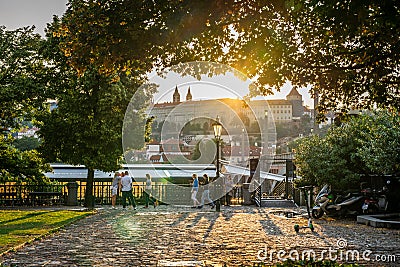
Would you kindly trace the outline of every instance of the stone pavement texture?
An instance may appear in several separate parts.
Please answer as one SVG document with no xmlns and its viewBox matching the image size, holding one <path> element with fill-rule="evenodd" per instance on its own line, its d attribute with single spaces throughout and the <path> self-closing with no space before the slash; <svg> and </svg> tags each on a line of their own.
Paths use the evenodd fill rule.
<svg viewBox="0 0 400 267">
<path fill-rule="evenodd" d="M 5 266 L 225 266 L 252 265 L 262 259 L 270 265 L 282 258 L 307 256 L 307 251 L 315 253 L 316 257 L 335 258 L 344 261 L 352 261 L 369 266 L 400 266 L 400 230 L 378 229 L 358 224 L 351 219 L 335 220 L 327 218 L 314 221 L 315 232 L 303 228 L 297 235 L 293 228 L 294 224 L 307 225 L 307 218 L 295 218 L 291 219 L 281 216 L 277 209 L 250 207 L 222 207 L 220 214 L 205 207 L 201 210 L 184 207 L 161 206 L 154 209 L 139 208 L 138 211 L 107 208 L 99 209 L 97 214 L 79 221 L 62 229 L 58 232 L 41 240 L 31 243 L 16 251 L 2 256 L 0 262 Z M 356 258 L 355 251 L 359 252 L 359 259 Z M 381 258 L 385 261 L 376 261 Z"/>
</svg>

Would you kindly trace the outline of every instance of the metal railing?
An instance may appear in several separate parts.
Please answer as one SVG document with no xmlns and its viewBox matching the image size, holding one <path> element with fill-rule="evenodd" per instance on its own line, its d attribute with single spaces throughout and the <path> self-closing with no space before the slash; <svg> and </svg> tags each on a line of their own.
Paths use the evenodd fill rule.
<svg viewBox="0 0 400 267">
<path fill-rule="evenodd" d="M 28 205 L 33 205 L 35 201 L 36 203 L 55 204 L 62 203 L 66 194 L 66 187 L 62 184 L 37 185 L 23 184 L 10 183 L 0 184 L 0 205 L 3 206 Z"/>
<path fill-rule="evenodd" d="M 258 207 L 261 207 L 262 205 L 262 193 L 261 186 L 259 186 L 255 191 L 253 197 L 253 199 Z"/>
<path fill-rule="evenodd" d="M 0 206 L 40 205 L 60 205 L 65 204 L 68 196 L 68 182 L 60 182 L 56 184 L 44 185 L 35 185 L 10 183 L 0 184 Z M 190 189 L 183 191 L 181 187 L 188 187 L 188 184 L 180 184 L 179 186 L 169 183 L 158 183 L 154 182 L 152 188 L 152 195 L 161 203 L 187 204 L 192 202 L 190 199 Z M 112 181 L 95 181 L 93 187 L 93 193 L 96 205 L 110 205 L 112 196 Z M 132 191 L 136 201 L 140 204 L 145 202 L 143 193 L 145 184 L 141 182 L 135 182 Z M 239 205 L 243 203 L 243 194 L 241 186 L 236 186 L 232 191 L 231 203 L 235 205 Z M 77 199 L 78 205 L 83 205 L 85 197 L 86 182 L 82 181 L 76 181 L 77 185 Z M 121 192 L 118 192 L 117 201 L 117 205 L 121 205 L 122 201 Z M 200 191 L 198 196 L 201 196 Z"/>
</svg>

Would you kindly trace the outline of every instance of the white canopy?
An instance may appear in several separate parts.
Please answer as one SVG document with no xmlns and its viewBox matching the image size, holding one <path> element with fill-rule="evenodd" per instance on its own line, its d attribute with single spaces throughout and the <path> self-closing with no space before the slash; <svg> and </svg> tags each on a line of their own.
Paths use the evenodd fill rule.
<svg viewBox="0 0 400 267">
<path fill-rule="evenodd" d="M 242 167 L 229 164 L 224 164 L 224 170 L 225 168 L 224 174 L 230 174 L 239 175 L 250 176 L 250 172 L 249 168 Z M 282 175 L 261 171 L 260 174 L 260 178 L 263 179 L 267 179 L 282 182 L 280 181 L 284 181 L 286 177 Z"/>
<path fill-rule="evenodd" d="M 148 172 L 154 179 L 167 178 L 191 178 L 193 173 L 200 175 L 206 174 L 211 177 L 215 177 L 215 166 L 206 164 L 190 165 L 155 164 L 125 164 L 119 172 L 128 170 L 130 174 L 134 179 L 139 180 L 145 179 L 145 176 Z M 65 164 L 50 164 L 54 171 L 45 173 L 46 176 L 51 179 L 62 180 L 73 180 L 77 179 L 81 180 L 87 178 L 87 170 L 85 166 L 77 166 Z M 114 172 L 104 172 L 96 169 L 94 175 L 95 179 L 108 179 L 113 177 Z"/>
</svg>

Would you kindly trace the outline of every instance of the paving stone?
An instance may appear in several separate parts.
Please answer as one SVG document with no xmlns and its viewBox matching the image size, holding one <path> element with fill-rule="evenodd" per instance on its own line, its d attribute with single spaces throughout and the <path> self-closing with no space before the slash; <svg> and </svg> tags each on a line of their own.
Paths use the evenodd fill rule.
<svg viewBox="0 0 400 267">
<path fill-rule="evenodd" d="M 373 266 L 391 266 L 400 265 L 400 230 L 386 229 L 378 229 L 358 224 L 351 219 L 337 220 L 326 218 L 314 221 L 315 232 L 303 228 L 298 235 L 293 229 L 294 224 L 307 225 L 307 219 L 297 217 L 290 219 L 276 215 L 276 209 L 248 207 L 226 207 L 219 213 L 180 207 L 162 206 L 154 210 L 139 212 L 116 210 L 107 208 L 99 210 L 97 214 L 65 227 L 55 234 L 27 245 L 16 252 L 6 254 L 0 258 L 0 262 L 5 266 L 156 266 L 161 262 L 202 262 L 206 266 L 232 266 L 249 265 L 259 261 L 262 252 L 266 252 L 265 262 L 272 263 L 280 261 L 277 254 L 280 249 L 287 254 L 294 250 L 300 254 L 311 249 L 320 257 L 323 250 L 336 249 L 338 240 L 342 240 L 346 246 L 341 250 L 371 251 L 371 259 L 377 255 L 396 255 L 396 261 L 382 263 L 370 262 L 361 259 L 357 262 Z"/>
</svg>

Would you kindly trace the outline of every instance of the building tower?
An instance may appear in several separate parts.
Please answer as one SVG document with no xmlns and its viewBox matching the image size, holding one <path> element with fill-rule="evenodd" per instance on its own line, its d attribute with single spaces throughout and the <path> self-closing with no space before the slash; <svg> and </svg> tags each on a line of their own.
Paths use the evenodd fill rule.
<svg viewBox="0 0 400 267">
<path fill-rule="evenodd" d="M 191 101 L 192 99 L 192 95 L 190 91 L 190 87 L 189 85 L 188 91 L 186 97 L 186 101 Z"/>
<path fill-rule="evenodd" d="M 300 119 L 304 112 L 302 97 L 302 95 L 294 88 L 292 88 L 292 89 L 288 95 L 287 94 L 286 98 L 292 105 L 292 115 L 293 119 Z"/>
<path fill-rule="evenodd" d="M 179 94 L 177 86 L 176 86 L 173 96 L 173 103 L 179 103 L 180 101 L 180 94 Z"/>
</svg>

